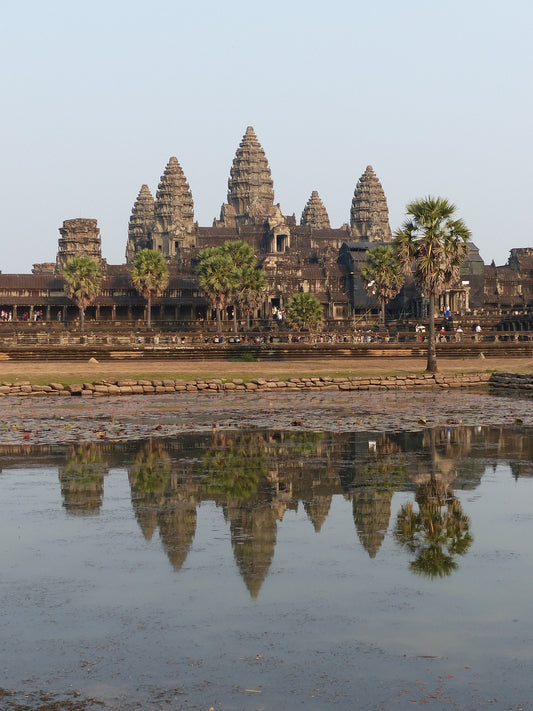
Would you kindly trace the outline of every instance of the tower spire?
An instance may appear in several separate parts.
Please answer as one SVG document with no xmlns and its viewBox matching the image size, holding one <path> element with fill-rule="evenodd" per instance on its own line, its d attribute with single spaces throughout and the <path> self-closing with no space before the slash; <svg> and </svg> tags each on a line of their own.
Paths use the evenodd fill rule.
<svg viewBox="0 0 533 711">
<path fill-rule="evenodd" d="M 350 224 L 353 238 L 364 240 L 389 242 L 393 239 L 389 223 L 389 216 L 387 203 L 384 191 L 371 165 L 369 165 L 357 183 L 352 201 L 350 217 Z"/>
</svg>

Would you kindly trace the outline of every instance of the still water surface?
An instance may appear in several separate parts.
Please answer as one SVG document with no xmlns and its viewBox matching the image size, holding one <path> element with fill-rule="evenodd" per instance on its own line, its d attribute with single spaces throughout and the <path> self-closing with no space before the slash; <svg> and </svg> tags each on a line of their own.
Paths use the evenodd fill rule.
<svg viewBox="0 0 533 711">
<path fill-rule="evenodd" d="M 262 431 L 218 432 L 140 443 L 91 444 L 59 448 L 4 447 L 0 452 L 0 682 L 1 709 L 37 709 L 44 694 L 87 708 L 200 709 L 406 709 L 418 704 L 456 709 L 533 709 L 533 436 L 527 428 L 456 427 L 397 434 Z"/>
</svg>

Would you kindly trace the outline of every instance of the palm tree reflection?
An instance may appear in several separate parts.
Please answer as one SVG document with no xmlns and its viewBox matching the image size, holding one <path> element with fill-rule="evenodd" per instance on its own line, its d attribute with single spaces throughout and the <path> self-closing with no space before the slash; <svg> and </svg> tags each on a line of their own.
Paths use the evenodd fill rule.
<svg viewBox="0 0 533 711">
<path fill-rule="evenodd" d="M 415 498 L 417 509 L 411 501 L 402 506 L 398 515 L 394 534 L 397 541 L 415 555 L 415 559 L 410 563 L 410 569 L 415 573 L 432 578 L 449 576 L 458 566 L 455 557 L 466 553 L 474 540 L 470 532 L 470 519 L 463 512 L 461 504 L 454 494 L 452 489 L 432 474 L 428 480 L 419 485 Z"/>
<path fill-rule="evenodd" d="M 204 491 L 211 495 L 234 501 L 244 501 L 254 496 L 257 492 L 258 482 L 266 474 L 266 463 L 264 451 L 264 443 L 260 442 L 258 437 L 251 434 L 242 435 L 234 439 L 222 432 L 214 436 L 212 446 L 202 458 L 201 469 L 204 480 Z"/>
<path fill-rule="evenodd" d="M 63 499 L 63 505 L 69 514 L 97 514 L 102 506 L 104 486 L 104 476 L 109 471 L 99 444 L 87 442 L 71 447 L 64 463 L 58 470 L 59 477 Z"/>
<path fill-rule="evenodd" d="M 193 478 L 192 483 L 188 480 L 184 481 L 181 473 L 173 470 L 172 461 L 163 444 L 157 441 L 149 441 L 138 451 L 133 465 L 129 472 L 132 502 L 137 520 L 146 539 L 150 540 L 157 526 L 163 547 L 173 567 L 177 572 L 183 566 L 192 544 L 196 530 L 197 488 Z"/>
</svg>

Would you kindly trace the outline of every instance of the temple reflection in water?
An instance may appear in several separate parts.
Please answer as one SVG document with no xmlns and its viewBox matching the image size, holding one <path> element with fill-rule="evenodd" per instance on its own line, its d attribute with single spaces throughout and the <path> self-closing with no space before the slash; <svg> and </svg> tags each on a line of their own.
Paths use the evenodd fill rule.
<svg viewBox="0 0 533 711">
<path fill-rule="evenodd" d="M 457 558 L 469 549 L 474 533 L 454 491 L 476 488 L 487 467 L 506 462 L 515 478 L 533 476 L 533 439 L 527 428 L 494 428 L 457 426 L 394 434 L 270 431 L 217 431 L 207 434 L 184 434 L 171 439 L 155 439 L 148 441 L 83 443 L 70 447 L 1 446 L 0 461 L 3 470 L 21 466 L 22 455 L 25 467 L 57 467 L 62 504 L 68 516 L 98 515 L 104 502 L 105 478 L 111 469 L 127 470 L 134 516 L 147 542 L 158 532 L 165 553 L 176 572 L 184 565 L 196 534 L 198 507 L 205 501 L 215 502 L 228 525 L 235 562 L 251 596 L 256 598 L 272 564 L 277 540 L 277 527 L 287 511 L 303 511 L 318 535 L 327 519 L 334 495 L 351 501 L 356 535 L 371 559 L 377 557 L 387 532 L 391 532 L 398 545 L 410 552 L 412 572 L 432 577 L 444 577 L 457 568 Z M 401 491 L 413 493 L 391 522 L 391 502 L 394 494 Z"/>
</svg>

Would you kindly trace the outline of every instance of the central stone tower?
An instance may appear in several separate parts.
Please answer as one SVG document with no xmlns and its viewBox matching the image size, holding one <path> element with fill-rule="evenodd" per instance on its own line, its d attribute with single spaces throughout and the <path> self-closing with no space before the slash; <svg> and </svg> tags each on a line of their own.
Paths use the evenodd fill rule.
<svg viewBox="0 0 533 711">
<path fill-rule="evenodd" d="M 228 183 L 227 203 L 222 205 L 219 225 L 227 227 L 233 227 L 241 225 L 262 224 L 270 218 L 281 216 L 279 205 L 274 205 L 274 191 L 270 168 L 263 149 L 258 140 L 253 128 L 249 126 L 236 152 L 230 172 Z"/>
</svg>

